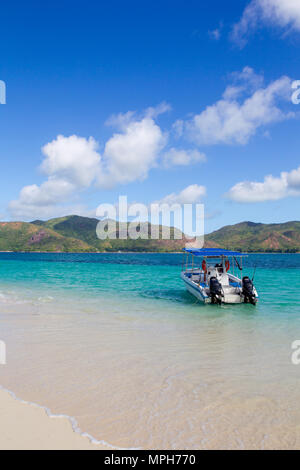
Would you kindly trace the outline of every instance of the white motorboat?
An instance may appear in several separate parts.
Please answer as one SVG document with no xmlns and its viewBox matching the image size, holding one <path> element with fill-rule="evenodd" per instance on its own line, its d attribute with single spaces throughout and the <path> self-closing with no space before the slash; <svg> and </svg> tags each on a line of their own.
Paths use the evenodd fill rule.
<svg viewBox="0 0 300 470">
<path fill-rule="evenodd" d="M 216 304 L 234 304 L 249 303 L 255 306 L 258 300 L 258 294 L 251 278 L 242 275 L 243 270 L 242 261 L 244 257 L 249 255 L 243 253 L 213 248 L 204 249 L 186 248 L 184 254 L 181 277 L 188 291 L 202 302 Z M 239 275 L 234 274 L 236 269 Z"/>
</svg>

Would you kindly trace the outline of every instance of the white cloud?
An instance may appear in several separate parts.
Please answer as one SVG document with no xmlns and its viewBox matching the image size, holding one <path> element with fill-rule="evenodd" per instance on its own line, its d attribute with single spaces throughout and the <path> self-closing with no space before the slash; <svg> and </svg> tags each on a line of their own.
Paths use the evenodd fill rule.
<svg viewBox="0 0 300 470">
<path fill-rule="evenodd" d="M 248 33 L 260 26 L 262 24 L 273 25 L 290 30 L 300 31 L 300 4 L 299 0 L 252 0 L 246 8 L 239 22 L 233 27 L 232 38 L 236 42 L 242 47 L 246 44 Z"/>
<path fill-rule="evenodd" d="M 17 200 L 11 201 L 9 205 L 9 210 L 13 217 L 26 219 L 39 218 L 44 218 L 58 214 L 62 210 L 67 210 L 59 207 L 67 203 L 81 191 L 89 187 L 92 183 L 100 168 L 101 156 L 96 150 L 98 146 L 96 142 L 93 138 L 87 139 L 74 135 L 69 137 L 65 137 L 61 135 L 54 140 L 43 147 L 42 152 L 45 157 L 40 168 L 45 175 L 49 178 L 39 186 L 35 184 L 23 187 Z"/>
<path fill-rule="evenodd" d="M 264 75 L 256 73 L 252 67 L 246 66 L 240 71 L 231 73 L 232 85 L 227 87 L 222 97 L 238 97 L 241 93 L 245 92 L 252 93 L 258 89 L 264 87 Z"/>
<path fill-rule="evenodd" d="M 67 181 L 79 187 L 89 187 L 95 176 L 99 168 L 101 158 L 99 153 L 97 152 L 98 146 L 97 142 L 91 137 L 87 139 L 75 135 L 68 137 L 59 135 L 56 139 L 46 145 L 41 149 L 45 157 L 40 169 L 49 177 Z"/>
<path fill-rule="evenodd" d="M 153 119 L 158 117 L 160 115 L 172 110 L 170 103 L 163 102 L 161 103 L 155 107 L 149 107 L 146 111 L 146 117 L 151 118 Z"/>
<path fill-rule="evenodd" d="M 14 202 L 16 201 L 12 201 L 9 206 L 9 210 L 14 220 L 22 221 L 45 220 L 52 218 L 58 217 L 62 217 L 68 215 L 80 215 L 88 217 L 95 217 L 95 210 L 91 211 L 83 204 L 60 204 L 45 206 L 40 206 L 33 204 L 31 205 L 27 203 L 23 204 L 19 203 L 15 205 Z"/>
<path fill-rule="evenodd" d="M 174 133 L 177 138 L 182 137 L 184 132 L 184 128 L 185 122 L 182 120 L 178 120 L 172 125 L 172 129 Z"/>
<path fill-rule="evenodd" d="M 67 137 L 60 135 L 42 148 L 43 159 L 40 169 L 47 179 L 39 185 L 35 184 L 25 186 L 20 192 L 18 199 L 10 202 L 9 209 L 11 216 L 25 219 L 44 218 L 72 211 L 76 208 L 82 212 L 82 204 L 74 205 L 81 193 L 91 187 L 97 187 L 103 189 L 109 189 L 118 185 L 144 180 L 152 168 L 159 166 L 166 166 L 166 158 L 169 165 L 186 165 L 195 161 L 204 160 L 204 155 L 196 150 L 177 150 L 173 148 L 168 152 L 164 154 L 164 150 L 168 142 L 168 136 L 155 121 L 156 117 L 170 109 L 169 104 L 163 103 L 158 106 L 147 109 L 142 116 L 138 116 L 133 112 L 113 116 L 107 123 L 117 128 L 117 132 L 106 142 L 102 156 L 98 150 L 98 144 L 92 137 L 88 139 L 74 135 Z"/>
<path fill-rule="evenodd" d="M 275 178 L 272 175 L 265 177 L 264 182 L 240 182 L 230 189 L 228 196 L 231 199 L 237 202 L 248 203 L 270 201 L 278 200 L 285 197 L 287 188 L 285 177 Z"/>
<path fill-rule="evenodd" d="M 163 156 L 164 162 L 166 167 L 173 166 L 184 166 L 199 162 L 206 162 L 206 155 L 203 153 L 201 153 L 197 150 L 182 150 L 174 148 L 169 149 Z"/>
<path fill-rule="evenodd" d="M 236 202 L 247 203 L 251 203 L 271 201 L 279 200 L 290 196 L 299 197 L 300 195 L 300 166 L 299 168 L 290 172 L 282 172 L 278 178 L 271 175 L 266 176 L 263 182 L 248 182 L 246 181 L 238 183 L 230 189 L 227 195 L 228 198 Z"/>
<path fill-rule="evenodd" d="M 47 206 L 58 203 L 58 202 L 72 194 L 75 188 L 74 185 L 65 180 L 54 179 L 50 179 L 39 186 L 35 184 L 26 186 L 21 190 L 19 199 L 20 203 L 24 204 L 40 206 Z"/>
<path fill-rule="evenodd" d="M 157 165 L 159 156 L 167 142 L 167 136 L 155 122 L 153 118 L 146 116 L 141 119 L 134 118 L 134 114 L 119 115 L 109 122 L 119 126 L 120 132 L 114 134 L 106 143 L 103 155 L 103 163 L 99 180 L 100 187 L 107 188 L 112 187 L 118 184 L 126 184 L 138 180 L 142 180 L 146 178 L 150 169 Z"/>
<path fill-rule="evenodd" d="M 155 202 L 158 204 L 170 204 L 168 205 L 179 204 L 181 205 L 186 204 L 194 204 L 201 201 L 206 194 L 206 189 L 204 186 L 200 186 L 196 184 L 188 186 L 179 193 L 172 193 L 166 196 L 160 200 Z"/>
<path fill-rule="evenodd" d="M 287 182 L 290 188 L 296 190 L 300 191 L 300 166 L 299 168 L 292 171 L 287 175 Z"/>
<path fill-rule="evenodd" d="M 184 132 L 188 138 L 199 145 L 232 144 L 247 144 L 250 138 L 256 134 L 257 130 L 269 124 L 279 122 L 292 117 L 295 114 L 284 112 L 280 107 L 280 103 L 290 99 L 291 82 L 290 78 L 284 76 L 277 80 L 272 82 L 267 86 L 262 86 L 263 81 L 263 77 L 256 75 L 251 68 L 247 67 L 241 73 L 234 76 L 234 83 L 227 87 L 221 99 L 201 112 L 185 123 L 184 128 Z M 175 128 L 182 129 L 182 123 L 175 125 Z"/>
</svg>

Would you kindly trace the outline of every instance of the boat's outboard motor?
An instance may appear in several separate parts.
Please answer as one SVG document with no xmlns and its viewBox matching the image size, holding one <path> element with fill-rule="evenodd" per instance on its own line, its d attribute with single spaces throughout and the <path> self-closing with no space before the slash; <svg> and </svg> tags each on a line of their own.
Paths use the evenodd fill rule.
<svg viewBox="0 0 300 470">
<path fill-rule="evenodd" d="M 220 283 L 217 279 L 216 277 L 211 277 L 210 280 L 210 289 L 211 303 L 214 304 L 221 304 L 222 302 L 223 293 L 221 284 Z"/>
<path fill-rule="evenodd" d="M 256 305 L 257 301 L 256 296 L 254 291 L 254 287 L 253 283 L 248 276 L 244 276 L 246 277 L 243 277 L 242 286 L 242 293 L 244 296 L 244 302 L 247 303 L 251 303 L 252 305 Z"/>
</svg>

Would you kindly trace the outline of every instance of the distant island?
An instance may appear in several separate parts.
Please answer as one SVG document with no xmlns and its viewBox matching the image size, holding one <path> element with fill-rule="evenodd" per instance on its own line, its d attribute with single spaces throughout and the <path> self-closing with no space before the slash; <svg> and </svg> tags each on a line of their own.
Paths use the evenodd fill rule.
<svg viewBox="0 0 300 470">
<path fill-rule="evenodd" d="M 45 221 L 36 220 L 30 223 L 24 222 L 0 222 L 0 251 L 26 252 L 152 252 L 171 253 L 181 251 L 188 240 L 183 235 L 181 240 L 174 239 L 174 234 L 178 229 L 171 228 L 171 240 L 115 239 L 99 240 L 96 235 L 97 219 L 72 215 Z M 205 247 L 219 247 L 249 252 L 266 252 L 293 253 L 300 252 L 300 222 L 296 221 L 279 224 L 264 224 L 249 222 L 244 222 L 230 226 L 226 226 L 205 236 Z M 150 232 L 151 228 L 150 224 L 146 223 L 140 228 Z M 159 229 L 161 234 L 162 227 L 160 225 Z"/>
</svg>

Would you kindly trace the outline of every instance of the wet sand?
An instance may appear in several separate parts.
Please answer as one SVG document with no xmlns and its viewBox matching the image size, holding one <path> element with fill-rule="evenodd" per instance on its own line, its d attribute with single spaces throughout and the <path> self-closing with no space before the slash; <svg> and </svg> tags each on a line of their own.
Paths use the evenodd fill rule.
<svg viewBox="0 0 300 470">
<path fill-rule="evenodd" d="M 105 446 L 92 444 L 87 437 L 83 437 L 78 433 L 74 432 L 70 420 L 66 417 L 51 417 L 47 415 L 46 410 L 39 406 L 22 402 L 15 399 L 11 394 L 4 390 L 0 390 L 0 450 L 85 450 L 108 449 Z"/>
</svg>

